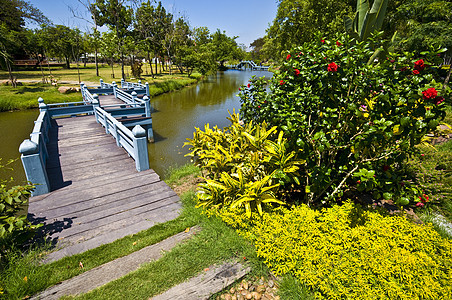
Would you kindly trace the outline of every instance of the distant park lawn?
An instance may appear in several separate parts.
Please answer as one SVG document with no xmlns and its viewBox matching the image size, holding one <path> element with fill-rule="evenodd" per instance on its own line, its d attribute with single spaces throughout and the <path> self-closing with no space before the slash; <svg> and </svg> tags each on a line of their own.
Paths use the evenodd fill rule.
<svg viewBox="0 0 452 300">
<path fill-rule="evenodd" d="M 72 64 L 70 69 L 66 69 L 59 67 L 52 67 L 50 71 L 46 68 L 33 70 L 28 69 L 12 71 L 20 85 L 15 88 L 10 86 L 0 85 L 0 111 L 20 110 L 24 109 L 37 108 L 38 104 L 37 99 L 41 97 L 48 103 L 55 103 L 81 101 L 81 93 L 62 94 L 58 92 L 58 86 L 78 86 L 79 79 L 76 65 Z M 142 82 L 150 82 L 150 96 L 155 96 L 167 92 L 195 83 L 201 78 L 200 74 L 194 73 L 190 77 L 185 74 L 181 74 L 174 68 L 171 75 L 167 72 L 159 73 L 153 79 L 150 74 L 149 66 L 143 66 Z M 115 65 L 114 70 L 115 78 L 111 77 L 112 71 L 110 66 L 106 65 L 99 65 L 99 76 L 95 76 L 95 68 L 94 64 L 89 64 L 85 67 L 79 65 L 80 77 L 80 81 L 85 83 L 89 86 L 97 84 L 101 78 L 106 82 L 110 82 L 115 81 L 119 83 L 121 79 L 121 69 L 120 65 Z M 5 70 L 0 70 L 0 80 L 3 81 L 9 78 L 8 74 Z M 50 84 L 49 73 L 56 82 L 56 86 Z M 125 73 L 130 75 L 130 67 L 125 65 Z M 127 78 L 126 80 L 135 82 L 139 79 L 133 78 Z M 43 73 L 48 83 L 42 83 Z"/>
</svg>

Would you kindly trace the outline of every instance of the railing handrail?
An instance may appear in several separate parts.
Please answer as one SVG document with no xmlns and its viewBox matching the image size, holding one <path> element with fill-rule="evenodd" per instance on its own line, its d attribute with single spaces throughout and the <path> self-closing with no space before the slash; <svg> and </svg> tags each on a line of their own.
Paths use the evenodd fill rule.
<svg viewBox="0 0 452 300">
<path fill-rule="evenodd" d="M 28 181 L 32 183 L 36 186 L 32 192 L 32 196 L 36 196 L 50 192 L 50 187 L 46 169 L 46 164 L 49 156 L 46 145 L 49 139 L 48 135 L 49 129 L 51 125 L 50 121 L 50 117 L 47 110 L 40 111 L 40 113 L 36 121 L 29 139 L 25 139 L 20 145 L 19 150 L 26 175 Z"/>
<path fill-rule="evenodd" d="M 99 106 L 95 106 L 94 111 L 97 122 L 104 126 L 107 134 L 111 134 L 115 139 L 118 146 L 124 148 L 135 161 L 137 171 L 141 171 L 149 169 L 149 163 L 147 147 L 146 131 L 139 125 L 135 126 L 132 131 L 118 121 L 109 113 Z"/>
</svg>

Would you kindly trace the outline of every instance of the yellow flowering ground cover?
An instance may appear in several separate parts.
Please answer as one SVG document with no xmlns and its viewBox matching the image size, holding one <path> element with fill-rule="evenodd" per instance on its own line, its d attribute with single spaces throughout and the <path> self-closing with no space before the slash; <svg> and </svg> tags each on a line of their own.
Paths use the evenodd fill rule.
<svg viewBox="0 0 452 300">
<path fill-rule="evenodd" d="M 318 299 L 452 299 L 452 243 L 439 235 L 429 224 L 425 225 L 414 224 L 404 216 L 389 216 L 376 211 L 363 210 L 358 205 L 349 202 L 318 211 L 303 205 L 291 208 L 280 208 L 273 212 L 265 214 L 261 217 L 256 215 L 250 220 L 234 211 L 224 209 L 219 213 L 223 220 L 237 229 L 239 233 L 254 243 L 258 254 L 276 275 L 282 275 L 290 272 L 298 278 L 301 283 L 311 288 Z"/>
</svg>

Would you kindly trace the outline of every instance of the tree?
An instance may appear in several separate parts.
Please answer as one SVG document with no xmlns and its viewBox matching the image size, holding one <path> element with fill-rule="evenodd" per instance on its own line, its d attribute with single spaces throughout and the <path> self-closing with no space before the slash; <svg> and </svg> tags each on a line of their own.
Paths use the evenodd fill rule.
<svg viewBox="0 0 452 300">
<path fill-rule="evenodd" d="M 253 49 L 249 52 L 251 52 L 251 59 L 254 61 L 259 62 L 264 60 L 264 54 L 262 50 L 265 43 L 265 41 L 263 37 L 262 37 L 253 41 L 250 45 L 250 47 Z"/>
<path fill-rule="evenodd" d="M 72 58 L 78 59 L 78 53 L 76 56 L 73 51 L 79 52 L 80 46 L 81 36 L 80 30 L 76 29 L 72 29 L 66 26 L 62 25 L 56 25 L 54 26 L 43 26 L 42 28 L 43 32 L 42 36 L 47 46 L 47 50 L 49 54 L 57 57 L 65 61 L 66 65 L 66 68 L 70 69 L 70 63 Z"/>
<path fill-rule="evenodd" d="M 355 4 L 353 0 L 340 0 L 336 1 L 322 0 L 279 0 L 277 14 L 272 24 L 267 30 L 267 36 L 265 48 L 268 53 L 273 57 L 280 57 L 282 51 L 290 49 L 295 46 L 300 45 L 311 40 L 319 30 L 325 35 L 337 32 L 344 32 L 343 17 L 351 14 Z"/>
<path fill-rule="evenodd" d="M 114 68 L 114 63 L 115 61 L 118 57 L 118 53 L 117 48 L 118 40 L 116 35 L 114 31 L 110 31 L 108 32 L 103 32 L 101 36 L 100 43 L 100 47 L 99 47 L 101 55 L 108 61 L 111 66 L 111 72 L 112 70 L 111 77 L 115 79 Z"/>
<path fill-rule="evenodd" d="M 141 40 L 140 45 L 147 54 L 147 57 L 149 61 L 152 76 L 154 76 L 152 66 L 151 53 L 154 57 L 159 56 L 163 53 L 163 47 L 164 39 L 171 25 L 172 19 L 172 15 L 166 12 L 160 1 L 155 8 L 149 1 L 143 3 L 137 10 L 136 17 L 135 29 L 138 33 L 138 35 Z M 156 59 L 155 70 L 157 74 L 157 61 Z"/>
<path fill-rule="evenodd" d="M 125 78 L 124 65 L 124 48 L 123 50 L 124 42 L 126 37 L 129 33 L 129 28 L 132 23 L 132 9 L 125 5 L 125 1 L 119 0 L 96 0 L 95 4 L 91 4 L 94 14 L 99 26 L 105 25 L 109 26 L 111 30 L 114 30 L 117 38 L 118 44 L 118 50 L 120 54 L 121 60 L 121 66 L 122 78 Z"/>
<path fill-rule="evenodd" d="M 98 47 L 100 36 L 98 29 L 98 24 L 96 16 L 96 10 L 94 4 L 89 0 L 83 1 L 81 0 L 77 0 L 90 14 L 89 18 L 82 16 L 74 7 L 69 7 L 73 15 L 77 18 L 82 19 L 88 22 L 92 25 L 92 34 L 91 32 L 92 39 L 87 39 L 89 42 L 90 48 L 93 47 L 95 55 L 95 60 L 96 76 L 99 76 L 98 63 Z M 86 65 L 86 58 L 85 63 Z"/>
<path fill-rule="evenodd" d="M 11 66 L 15 55 L 22 52 L 21 51 L 22 38 L 19 38 L 20 34 L 19 34 L 23 29 L 25 24 L 25 20 L 36 22 L 39 24 L 49 23 L 49 20 L 43 15 L 41 11 L 25 1 L 21 0 L 0 0 L 0 56 L 3 60 L 0 60 L 0 66 L 7 69 L 9 74 L 9 78 L 12 84 L 15 86 L 15 79 L 13 75 Z"/>
<path fill-rule="evenodd" d="M 226 35 L 225 31 L 221 32 L 218 28 L 217 31 L 213 34 L 212 38 L 213 50 L 213 54 L 215 59 L 219 64 L 220 69 L 224 69 L 224 62 L 235 59 L 242 59 L 243 53 L 235 41 L 239 37 L 230 37 Z"/>
<path fill-rule="evenodd" d="M 391 34 L 396 31 L 400 37 L 400 47 L 407 51 L 413 51 L 417 53 L 427 50 L 432 46 L 436 47 L 441 46 L 449 49 L 448 54 L 452 55 L 452 2 L 445 0 L 401 0 L 399 5 L 388 11 L 389 16 L 389 21 L 385 28 L 387 34 Z"/>
</svg>

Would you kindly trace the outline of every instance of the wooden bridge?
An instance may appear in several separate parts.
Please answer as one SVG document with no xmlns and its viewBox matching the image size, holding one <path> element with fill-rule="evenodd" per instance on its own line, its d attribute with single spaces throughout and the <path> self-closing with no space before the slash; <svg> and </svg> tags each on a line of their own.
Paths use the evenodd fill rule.
<svg viewBox="0 0 452 300">
<path fill-rule="evenodd" d="M 231 65 L 227 66 L 228 68 L 233 69 L 246 69 L 247 67 L 251 69 L 252 70 L 259 70 L 268 71 L 269 67 L 267 66 L 261 66 L 257 65 L 254 61 L 242 61 L 235 65 Z"/>
<path fill-rule="evenodd" d="M 151 227 L 157 223 L 164 222 L 177 217 L 180 207 L 179 198 L 159 177 L 149 166 L 147 147 L 147 139 L 152 137 L 152 126 L 149 100 L 147 96 L 149 86 L 122 82 L 121 87 L 101 82 L 100 86 L 93 89 L 82 84 L 81 89 L 83 98 L 82 102 L 51 105 L 46 105 L 42 99 L 39 100 L 40 113 L 29 139 L 24 141 L 20 147 L 21 157 L 27 177 L 36 187 L 29 202 L 28 218 L 34 223 L 44 223 L 38 233 L 54 244 L 58 250 L 48 255 L 48 261 L 79 253 Z"/>
</svg>

